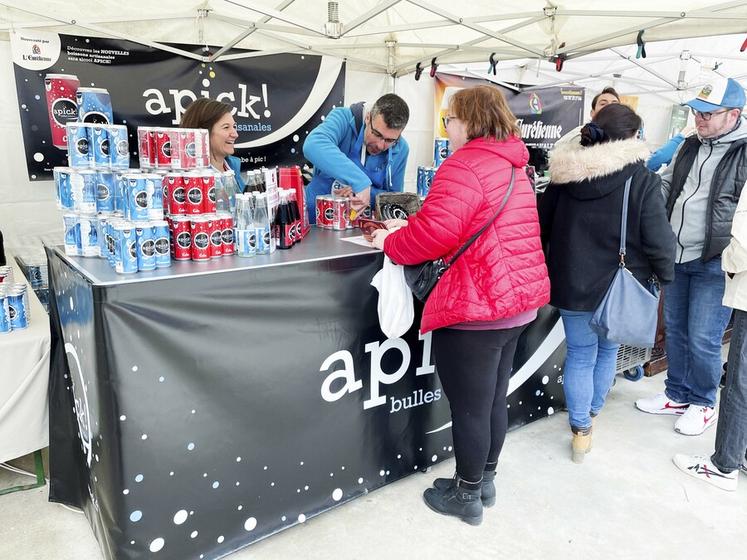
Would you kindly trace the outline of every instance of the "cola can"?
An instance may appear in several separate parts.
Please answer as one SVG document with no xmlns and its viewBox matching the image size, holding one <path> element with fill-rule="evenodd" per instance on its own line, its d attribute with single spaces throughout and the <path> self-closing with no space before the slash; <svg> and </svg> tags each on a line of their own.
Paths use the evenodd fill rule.
<svg viewBox="0 0 747 560">
<path fill-rule="evenodd" d="M 208 230 L 210 238 L 210 258 L 218 258 L 223 256 L 222 225 L 222 219 L 215 214 L 205 215 L 208 220 Z"/>
<path fill-rule="evenodd" d="M 79 84 L 78 76 L 67 74 L 47 74 L 44 79 L 47 107 L 53 146 L 64 150 L 68 148 L 66 123 L 78 121 L 78 111 L 76 99 L 76 94 Z"/>
<path fill-rule="evenodd" d="M 65 254 L 69 256 L 80 256 L 80 232 L 78 218 L 76 214 L 72 213 L 63 213 L 64 245 Z"/>
<path fill-rule="evenodd" d="M 159 169 L 171 169 L 171 159 L 172 155 L 170 134 L 167 129 L 160 128 L 152 130 L 155 141 L 154 147 L 155 149 L 155 167 Z"/>
<path fill-rule="evenodd" d="M 98 175 L 96 171 L 89 169 L 78 169 L 70 176 L 71 191 L 73 202 L 73 208 L 76 212 L 89 214 L 96 212 L 97 194 L 97 179 Z"/>
<path fill-rule="evenodd" d="M 434 142 L 434 166 L 437 167 L 448 157 L 449 153 L 449 143 L 448 138 L 436 138 Z"/>
<path fill-rule="evenodd" d="M 97 230 L 97 216 L 94 214 L 82 214 L 78 216 L 80 241 L 80 255 L 86 257 L 96 257 L 101 256 Z"/>
<path fill-rule="evenodd" d="M 199 214 L 203 212 L 203 192 L 200 177 L 197 173 L 190 173 L 183 175 L 182 179 L 184 187 L 186 199 L 185 200 L 185 210 L 187 214 Z"/>
<path fill-rule="evenodd" d="M 343 197 L 333 197 L 332 202 L 332 222 L 331 229 L 336 230 L 345 230 L 349 228 L 350 224 L 350 209 L 351 211 L 350 199 Z"/>
<path fill-rule="evenodd" d="M 164 193 L 168 193 L 166 200 L 168 201 L 168 210 L 170 214 L 175 215 L 183 214 L 187 213 L 186 197 L 186 193 L 183 176 L 179 174 L 169 174 L 164 177 L 163 181 L 164 189 Z"/>
<path fill-rule="evenodd" d="M 130 160 L 128 133 L 126 125 L 111 125 L 108 127 L 109 141 L 110 165 L 112 169 L 125 169 L 129 168 Z"/>
<path fill-rule="evenodd" d="M 91 153 L 93 164 L 96 169 L 109 168 L 111 164 L 110 159 L 110 143 L 109 132 L 106 125 L 96 125 L 90 127 L 89 149 Z"/>
<path fill-rule="evenodd" d="M 18 290 L 12 289 L 6 292 L 6 299 L 8 307 L 8 313 L 11 330 L 20 330 L 28 328 L 28 321 L 27 310 L 25 302 L 24 293 Z"/>
<path fill-rule="evenodd" d="M 208 214 L 216 212 L 216 183 L 215 185 L 216 175 L 208 170 L 207 172 L 201 172 L 198 178 L 202 197 L 202 213 L 206 213 Z"/>
<path fill-rule="evenodd" d="M 146 221 L 148 217 L 149 200 L 155 187 L 152 181 L 149 184 L 146 178 L 146 174 L 126 174 L 124 177 L 126 181 L 126 189 L 124 193 L 124 214 L 127 219 L 134 221 Z M 151 192 L 149 193 L 149 188 L 150 186 Z"/>
<path fill-rule="evenodd" d="M 114 229 L 116 233 L 115 248 L 115 272 L 123 274 L 130 274 L 138 271 L 137 250 L 137 236 L 135 228 L 133 224 L 129 222 L 120 222 Z"/>
<path fill-rule="evenodd" d="M 220 224 L 223 250 L 223 256 L 233 255 L 235 251 L 234 230 L 234 221 L 232 215 L 229 213 L 221 213 L 217 215 Z"/>
<path fill-rule="evenodd" d="M 78 121 L 85 123 L 105 124 L 109 124 L 113 123 L 112 104 L 108 90 L 102 88 L 78 87 L 76 95 L 76 99 L 78 111 Z"/>
<path fill-rule="evenodd" d="M 318 227 L 325 229 L 332 229 L 332 225 L 334 220 L 334 213 L 333 202 L 335 197 L 332 195 L 318 195 L 316 198 L 316 223 Z"/>
<path fill-rule="evenodd" d="M 170 239 L 168 223 L 164 220 L 159 220 L 150 223 L 152 224 L 155 248 L 155 263 L 157 268 L 165 268 L 171 266 L 170 243 Z"/>
<path fill-rule="evenodd" d="M 190 221 L 191 245 L 191 256 L 193 261 L 205 261 L 210 259 L 211 252 L 210 231 L 210 219 L 204 216 L 191 216 Z"/>
<path fill-rule="evenodd" d="M 98 212 L 113 212 L 115 209 L 115 189 L 116 181 L 114 173 L 108 172 L 98 172 L 96 178 L 97 178 L 96 189 L 96 208 Z"/>
<path fill-rule="evenodd" d="M 71 179 L 71 174 L 75 171 L 71 168 L 65 167 L 56 167 L 53 171 L 59 204 L 59 208 L 64 209 L 74 209 L 74 202 L 72 194 Z"/>
<path fill-rule="evenodd" d="M 0 334 L 6 334 L 12 332 L 12 325 L 11 325 L 7 295 L 4 290 L 0 289 Z"/>
<path fill-rule="evenodd" d="M 148 193 L 150 194 L 150 198 L 148 201 L 148 210 L 147 212 L 149 220 L 162 220 L 164 216 L 164 205 L 162 181 L 163 177 L 162 175 L 155 173 L 150 174 L 143 174 L 148 185 Z M 151 183 L 153 187 L 152 192 L 150 188 Z"/>
<path fill-rule="evenodd" d="M 66 124 L 66 130 L 69 166 L 73 168 L 84 168 L 93 166 L 93 156 L 90 144 L 91 132 L 91 125 L 74 122 Z"/>
<path fill-rule="evenodd" d="M 182 261 L 191 259 L 191 249 L 192 245 L 191 236 L 191 225 L 189 216 L 179 215 L 172 217 L 170 221 L 171 232 L 172 255 L 175 260 Z"/>
<path fill-rule="evenodd" d="M 138 150 L 139 166 L 144 169 L 149 169 L 155 167 L 156 154 L 155 150 L 154 141 L 155 140 L 153 127 L 138 127 L 137 131 L 138 137 Z"/>
<path fill-rule="evenodd" d="M 136 249 L 137 261 L 137 266 L 139 271 L 148 271 L 155 270 L 156 266 L 155 237 L 155 233 L 149 222 L 135 222 L 135 227 L 137 247 Z"/>
</svg>

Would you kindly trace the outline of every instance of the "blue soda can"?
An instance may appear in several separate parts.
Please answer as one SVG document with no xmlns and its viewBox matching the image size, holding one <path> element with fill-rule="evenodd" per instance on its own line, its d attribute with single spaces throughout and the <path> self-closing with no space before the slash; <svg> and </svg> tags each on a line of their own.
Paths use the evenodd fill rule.
<svg viewBox="0 0 747 560">
<path fill-rule="evenodd" d="M 78 218 L 77 214 L 71 213 L 63 213 L 64 235 L 64 244 L 65 254 L 69 256 L 80 256 L 80 232 Z"/>
<path fill-rule="evenodd" d="M 110 214 L 103 213 L 99 213 L 96 218 L 96 230 L 99 249 L 99 256 L 108 259 L 107 238 L 107 228 L 110 218 Z"/>
<path fill-rule="evenodd" d="M 449 142 L 447 138 L 436 138 L 434 145 L 434 166 L 437 167 L 448 157 L 449 153 Z"/>
<path fill-rule="evenodd" d="M 92 149 L 90 145 L 91 137 L 90 125 L 78 122 L 67 122 L 66 127 L 69 166 L 75 168 L 84 168 L 93 166 L 93 158 Z"/>
<path fill-rule="evenodd" d="M 170 243 L 170 233 L 168 223 L 164 220 L 160 220 L 152 222 L 154 233 L 156 268 L 165 268 L 171 266 Z"/>
<path fill-rule="evenodd" d="M 132 223 L 126 222 L 122 222 L 115 227 L 117 238 L 115 272 L 126 274 L 134 273 L 138 271 L 137 253 L 137 238 L 136 231 Z"/>
<path fill-rule="evenodd" d="M 90 169 L 76 169 L 71 175 L 70 180 L 71 190 L 73 201 L 73 209 L 79 213 L 95 213 L 97 204 L 97 172 Z"/>
<path fill-rule="evenodd" d="M 148 220 L 162 220 L 164 216 L 163 178 L 163 174 L 153 173 L 151 174 L 143 174 L 146 178 L 146 188 L 149 195 L 148 214 Z"/>
<path fill-rule="evenodd" d="M 71 175 L 76 171 L 71 168 L 67 167 L 54 167 L 54 173 L 57 195 L 58 195 L 59 207 L 62 209 L 74 209 L 74 202 L 72 194 L 71 179 Z"/>
<path fill-rule="evenodd" d="M 12 331 L 12 327 L 10 319 L 9 308 L 7 296 L 4 290 L 0 287 L 0 334 L 4 334 L 8 333 Z"/>
<path fill-rule="evenodd" d="M 109 93 L 106 89 L 100 88 L 95 88 L 79 87 L 77 91 L 76 98 L 78 109 L 78 120 L 84 123 L 105 124 L 109 124 L 113 123 L 112 105 Z"/>
<path fill-rule="evenodd" d="M 78 216 L 80 236 L 80 255 L 86 257 L 95 257 L 100 256 L 100 249 L 97 231 L 97 216 L 94 214 L 83 214 Z"/>
<path fill-rule="evenodd" d="M 257 255 L 265 254 L 269 254 L 270 250 L 270 230 L 269 225 L 262 227 L 255 227 L 254 229 L 256 249 L 255 250 Z"/>
<path fill-rule="evenodd" d="M 93 166 L 98 169 L 110 168 L 110 141 L 107 126 L 103 125 L 93 125 L 90 129 L 89 148 L 92 154 Z"/>
<path fill-rule="evenodd" d="M 126 125 L 111 125 L 108 127 L 109 137 L 109 142 L 110 164 L 112 169 L 125 169 L 129 168 L 130 160 L 128 134 Z"/>
<path fill-rule="evenodd" d="M 116 225 L 122 221 L 113 217 L 105 225 L 104 241 L 106 250 L 105 255 L 111 267 L 115 269 L 116 256 L 115 245 L 117 238 L 117 233 L 115 229 Z"/>
<path fill-rule="evenodd" d="M 27 287 L 25 283 L 18 283 L 10 285 L 10 290 L 20 292 L 23 296 L 24 307 L 26 315 L 27 323 L 30 323 L 31 319 L 31 307 L 30 305 Z"/>
<path fill-rule="evenodd" d="M 113 212 L 115 209 L 115 200 L 114 202 L 116 184 L 114 174 L 107 171 L 101 171 L 97 173 L 96 196 L 96 208 L 98 212 Z"/>
<path fill-rule="evenodd" d="M 156 266 L 155 243 L 153 227 L 147 222 L 138 222 L 133 225 L 135 225 L 137 244 L 137 266 L 139 271 L 147 271 L 154 270 Z"/>
<path fill-rule="evenodd" d="M 151 180 L 150 184 L 151 192 L 148 194 L 148 183 L 144 174 L 126 174 L 126 188 L 124 200 L 125 212 L 125 217 L 133 221 L 146 221 L 148 218 L 148 209 L 153 191 L 156 188 Z"/>
<path fill-rule="evenodd" d="M 6 299 L 8 306 L 8 312 L 11 328 L 11 330 L 20 330 L 28 327 L 28 320 L 24 296 L 24 293 L 20 291 L 11 289 L 7 293 Z"/>
</svg>

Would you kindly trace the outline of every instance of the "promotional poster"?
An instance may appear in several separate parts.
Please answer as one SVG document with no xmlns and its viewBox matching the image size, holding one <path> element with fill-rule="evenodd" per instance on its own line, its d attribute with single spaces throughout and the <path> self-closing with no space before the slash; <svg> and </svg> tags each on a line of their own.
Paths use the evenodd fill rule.
<svg viewBox="0 0 747 560">
<path fill-rule="evenodd" d="M 129 41 L 29 31 L 11 33 L 15 77 L 29 180 L 52 180 L 52 167 L 68 165 L 64 123 L 78 121 L 127 125 L 131 167 L 137 167 L 137 126 L 176 127 L 188 104 L 199 97 L 208 97 L 231 105 L 239 136 L 234 147 L 244 169 L 259 167 L 270 162 L 274 165 L 303 164 L 302 144 L 306 136 L 332 108 L 344 104 L 345 63 L 340 59 L 312 55 L 278 54 L 211 63 L 205 63 Z M 192 45 L 177 45 L 182 49 L 206 56 L 217 48 Z M 86 91 L 86 96 L 77 95 L 79 90 Z M 243 51 L 232 49 L 231 54 Z"/>
</svg>

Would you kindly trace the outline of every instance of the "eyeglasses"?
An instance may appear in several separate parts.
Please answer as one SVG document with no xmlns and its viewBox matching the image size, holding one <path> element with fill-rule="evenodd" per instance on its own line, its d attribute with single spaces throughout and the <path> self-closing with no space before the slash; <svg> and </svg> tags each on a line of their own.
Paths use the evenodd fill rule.
<svg viewBox="0 0 747 560">
<path fill-rule="evenodd" d="M 400 137 L 394 138 L 386 138 L 377 130 L 374 127 L 371 120 L 369 118 L 369 125 L 370 129 L 373 134 L 378 140 L 383 141 L 386 145 L 391 146 L 395 145 L 399 141 Z"/>
<path fill-rule="evenodd" d="M 695 110 L 691 107 L 690 110 L 694 117 L 698 117 L 706 121 L 711 120 L 712 116 L 729 112 L 732 109 L 725 109 L 720 111 L 712 112 L 703 112 Z"/>
<path fill-rule="evenodd" d="M 442 117 L 442 122 L 445 129 L 447 127 L 449 122 L 453 120 L 458 120 L 457 117 L 451 116 L 446 116 Z"/>
</svg>

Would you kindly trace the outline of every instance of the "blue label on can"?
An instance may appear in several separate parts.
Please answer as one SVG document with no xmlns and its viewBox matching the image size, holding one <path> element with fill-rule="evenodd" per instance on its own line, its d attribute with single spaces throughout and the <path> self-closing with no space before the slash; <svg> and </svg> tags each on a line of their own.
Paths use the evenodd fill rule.
<svg viewBox="0 0 747 560">
<path fill-rule="evenodd" d="M 118 234 L 118 240 L 116 252 L 116 257 L 115 270 L 119 273 L 133 273 L 138 271 L 137 250 L 137 238 L 135 228 L 125 228 L 117 230 Z"/>
<path fill-rule="evenodd" d="M 108 131 L 105 126 L 95 126 L 91 128 L 91 137 L 89 149 L 92 149 L 93 162 L 95 167 L 110 167 L 110 143 Z"/>
<path fill-rule="evenodd" d="M 66 128 L 67 135 L 68 155 L 69 165 L 74 168 L 89 167 L 93 164 L 93 157 L 89 145 L 89 127 L 78 124 L 68 124 Z"/>
<path fill-rule="evenodd" d="M 8 301 L 6 295 L 0 294 L 0 333 L 9 333 L 12 329 L 9 313 Z"/>
<path fill-rule="evenodd" d="M 55 170 L 55 176 L 56 186 L 59 196 L 60 206 L 64 209 L 74 209 L 74 203 L 71 184 L 71 172 L 66 169 Z"/>
<path fill-rule="evenodd" d="M 9 294 L 6 298 L 11 329 L 16 330 L 24 329 L 28 327 L 28 322 L 25 302 L 23 294 Z"/>
<path fill-rule="evenodd" d="M 126 204 L 126 214 L 132 220 L 147 220 L 149 204 L 151 198 L 147 191 L 145 178 L 131 178 L 127 181 Z"/>
<path fill-rule="evenodd" d="M 137 262 L 138 270 L 143 271 L 154 270 L 156 267 L 155 235 L 152 226 L 144 226 L 142 227 L 136 227 L 137 244 L 136 248 L 137 252 Z"/>
<path fill-rule="evenodd" d="M 105 124 L 109 124 L 113 122 L 112 105 L 108 91 L 101 89 L 79 88 L 76 95 L 76 100 L 78 108 L 78 117 L 80 121 L 84 123 Z"/>
<path fill-rule="evenodd" d="M 109 127 L 109 143 L 110 163 L 112 168 L 119 169 L 128 169 L 130 161 L 129 145 L 126 126 L 122 125 L 114 125 Z"/>
<path fill-rule="evenodd" d="M 115 209 L 115 175 L 109 172 L 100 172 L 97 174 L 96 195 L 96 206 L 98 212 L 113 212 Z"/>
<path fill-rule="evenodd" d="M 156 268 L 163 268 L 171 266 L 170 243 L 170 236 L 168 227 L 164 225 L 165 226 L 154 226 L 155 259 L 156 259 Z"/>
</svg>

